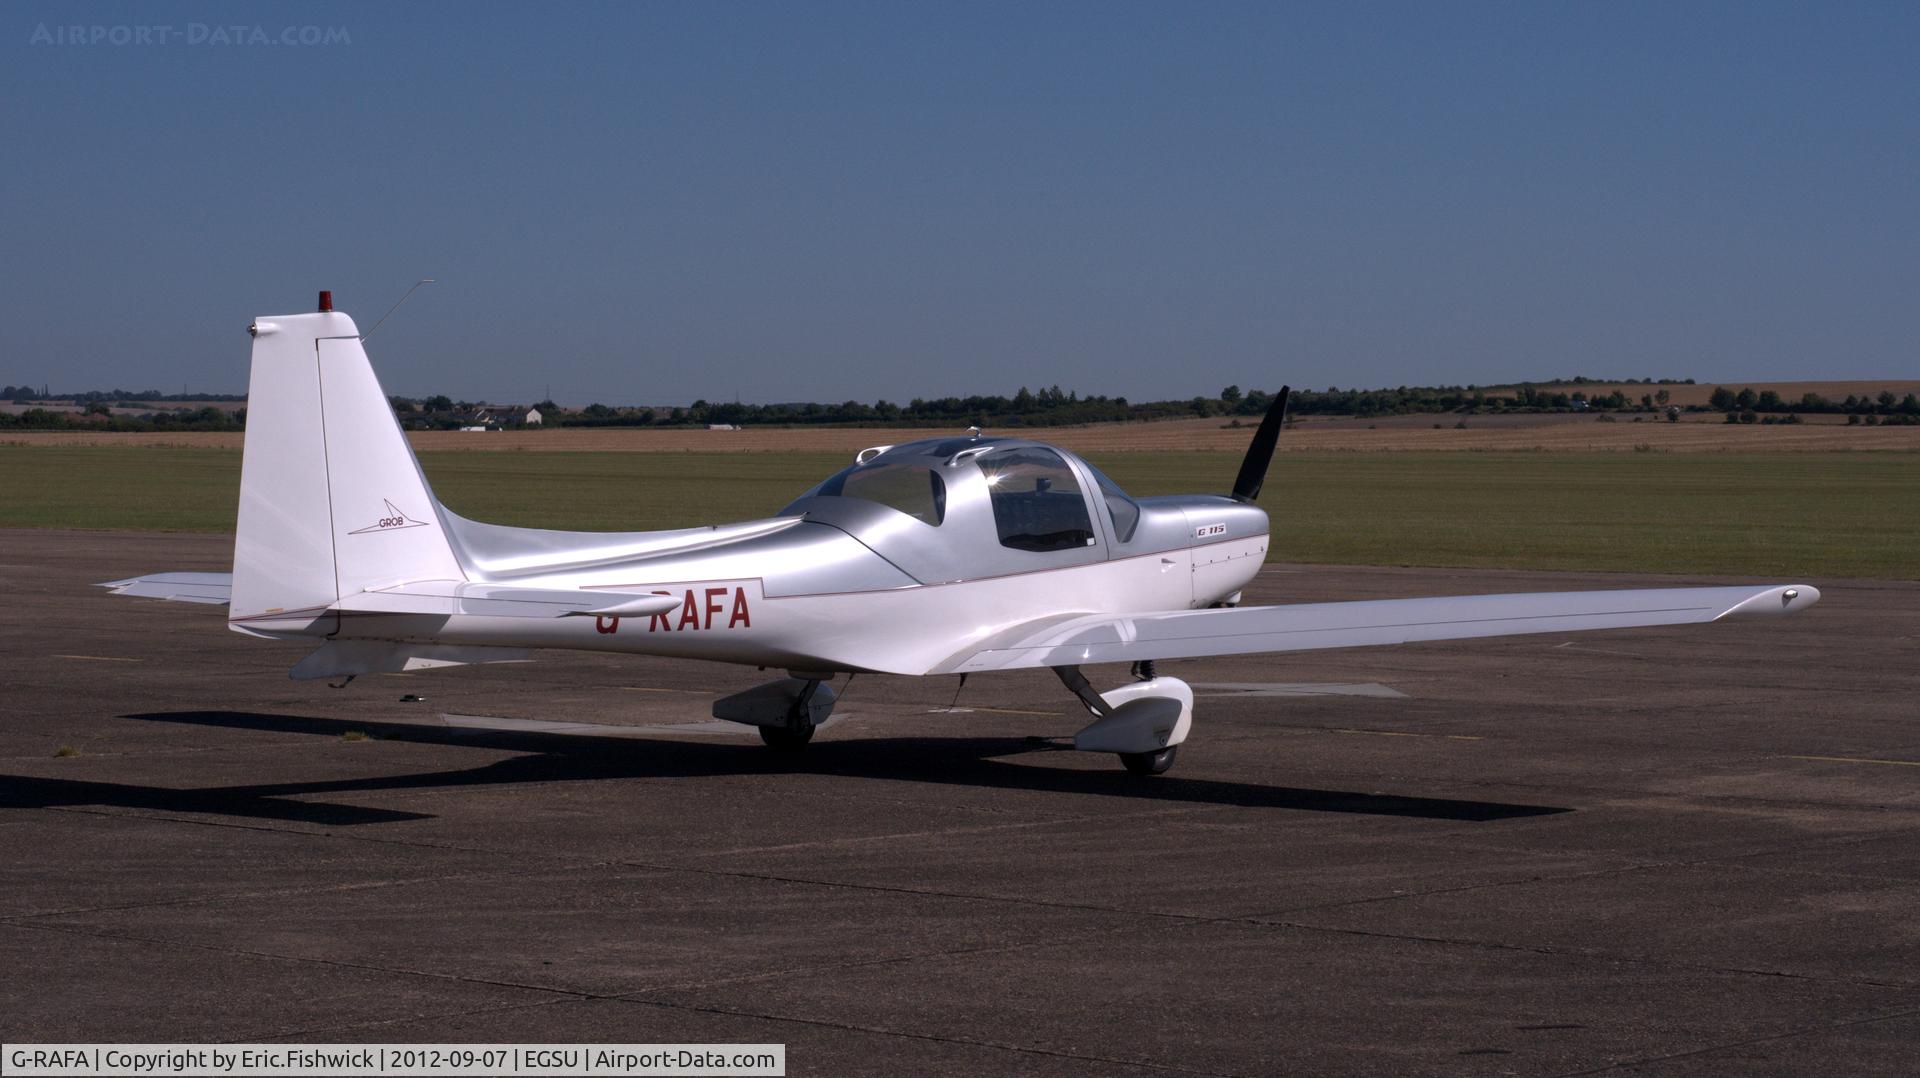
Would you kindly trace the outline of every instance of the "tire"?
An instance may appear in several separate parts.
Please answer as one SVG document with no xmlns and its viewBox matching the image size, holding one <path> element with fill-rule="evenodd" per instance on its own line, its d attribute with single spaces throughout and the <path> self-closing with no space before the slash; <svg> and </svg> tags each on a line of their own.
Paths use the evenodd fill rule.
<svg viewBox="0 0 1920 1078">
<path fill-rule="evenodd" d="M 1149 776 L 1162 774 L 1171 768 L 1177 758 L 1177 744 L 1154 752 L 1117 754 L 1127 771 L 1135 775 Z"/>
<path fill-rule="evenodd" d="M 764 744 L 775 751 L 785 753 L 795 753 L 801 751 L 810 742 L 815 728 L 810 725 L 797 728 L 785 726 L 761 726 L 757 728 Z"/>
</svg>

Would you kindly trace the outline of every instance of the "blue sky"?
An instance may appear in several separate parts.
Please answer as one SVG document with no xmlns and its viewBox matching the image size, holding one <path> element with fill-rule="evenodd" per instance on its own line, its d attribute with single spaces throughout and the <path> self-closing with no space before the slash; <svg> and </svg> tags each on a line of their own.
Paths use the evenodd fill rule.
<svg viewBox="0 0 1920 1078">
<path fill-rule="evenodd" d="M 306 309 L 323 286 L 367 327 L 419 276 L 436 277 L 368 345 L 390 391 L 568 403 L 886 399 L 999 392 L 1042 383 L 1144 400 L 1242 386 L 1476 383 L 1560 375 L 1750 379 L 1913 376 L 1920 306 L 1920 7 L 1889 4 L 711 4 L 593 6 L 12 4 L 0 10 L 5 168 L 0 170 L 0 314 L 12 330 L 0 382 L 241 391 L 250 317 Z M 345 43 L 287 47 L 188 40 L 223 25 L 343 28 Z M 174 28 L 167 45 L 89 43 L 92 26 Z M 81 43 L 44 39 L 77 24 Z"/>
</svg>

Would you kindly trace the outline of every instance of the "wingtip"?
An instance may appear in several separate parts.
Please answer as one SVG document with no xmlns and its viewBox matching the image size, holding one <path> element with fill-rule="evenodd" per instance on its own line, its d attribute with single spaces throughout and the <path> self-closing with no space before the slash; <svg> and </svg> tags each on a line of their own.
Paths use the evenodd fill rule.
<svg viewBox="0 0 1920 1078">
<path fill-rule="evenodd" d="M 1736 604 L 1723 613 L 1720 617 L 1765 616 L 1782 616 L 1798 612 L 1817 603 L 1822 596 L 1818 589 L 1808 584 L 1789 584 L 1769 587 Z"/>
</svg>

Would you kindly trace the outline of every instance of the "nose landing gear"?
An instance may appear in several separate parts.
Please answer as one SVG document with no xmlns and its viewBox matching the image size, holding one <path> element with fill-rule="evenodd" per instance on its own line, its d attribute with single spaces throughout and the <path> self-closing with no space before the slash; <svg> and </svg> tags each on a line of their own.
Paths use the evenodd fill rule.
<svg viewBox="0 0 1920 1078">
<path fill-rule="evenodd" d="M 1130 773 L 1144 776 L 1165 773 L 1175 762 L 1178 747 L 1190 731 L 1193 694 L 1191 688 L 1179 679 L 1157 677 L 1150 662 L 1136 664 L 1134 676 L 1142 678 L 1103 694 L 1095 694 L 1077 666 L 1054 667 L 1055 674 L 1097 719 L 1075 735 L 1074 746 L 1077 750 L 1115 753 Z"/>
<path fill-rule="evenodd" d="M 1156 752 L 1120 753 L 1119 758 L 1128 772 L 1135 775 L 1148 776 L 1161 774 L 1169 770 L 1175 761 L 1178 750 L 1178 745 L 1167 747 Z"/>
</svg>

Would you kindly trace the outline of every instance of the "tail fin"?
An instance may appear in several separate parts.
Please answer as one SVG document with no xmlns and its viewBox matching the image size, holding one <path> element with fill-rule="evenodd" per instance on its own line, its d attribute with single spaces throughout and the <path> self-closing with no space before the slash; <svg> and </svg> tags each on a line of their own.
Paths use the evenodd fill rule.
<svg viewBox="0 0 1920 1078">
<path fill-rule="evenodd" d="M 465 581 L 466 576 L 448 540 L 436 502 L 362 348 L 356 326 L 347 315 L 331 311 L 324 294 L 320 313 L 262 318 L 255 322 L 230 619 L 247 623 L 311 622 L 326 609 L 371 587 L 431 580 Z"/>
</svg>

